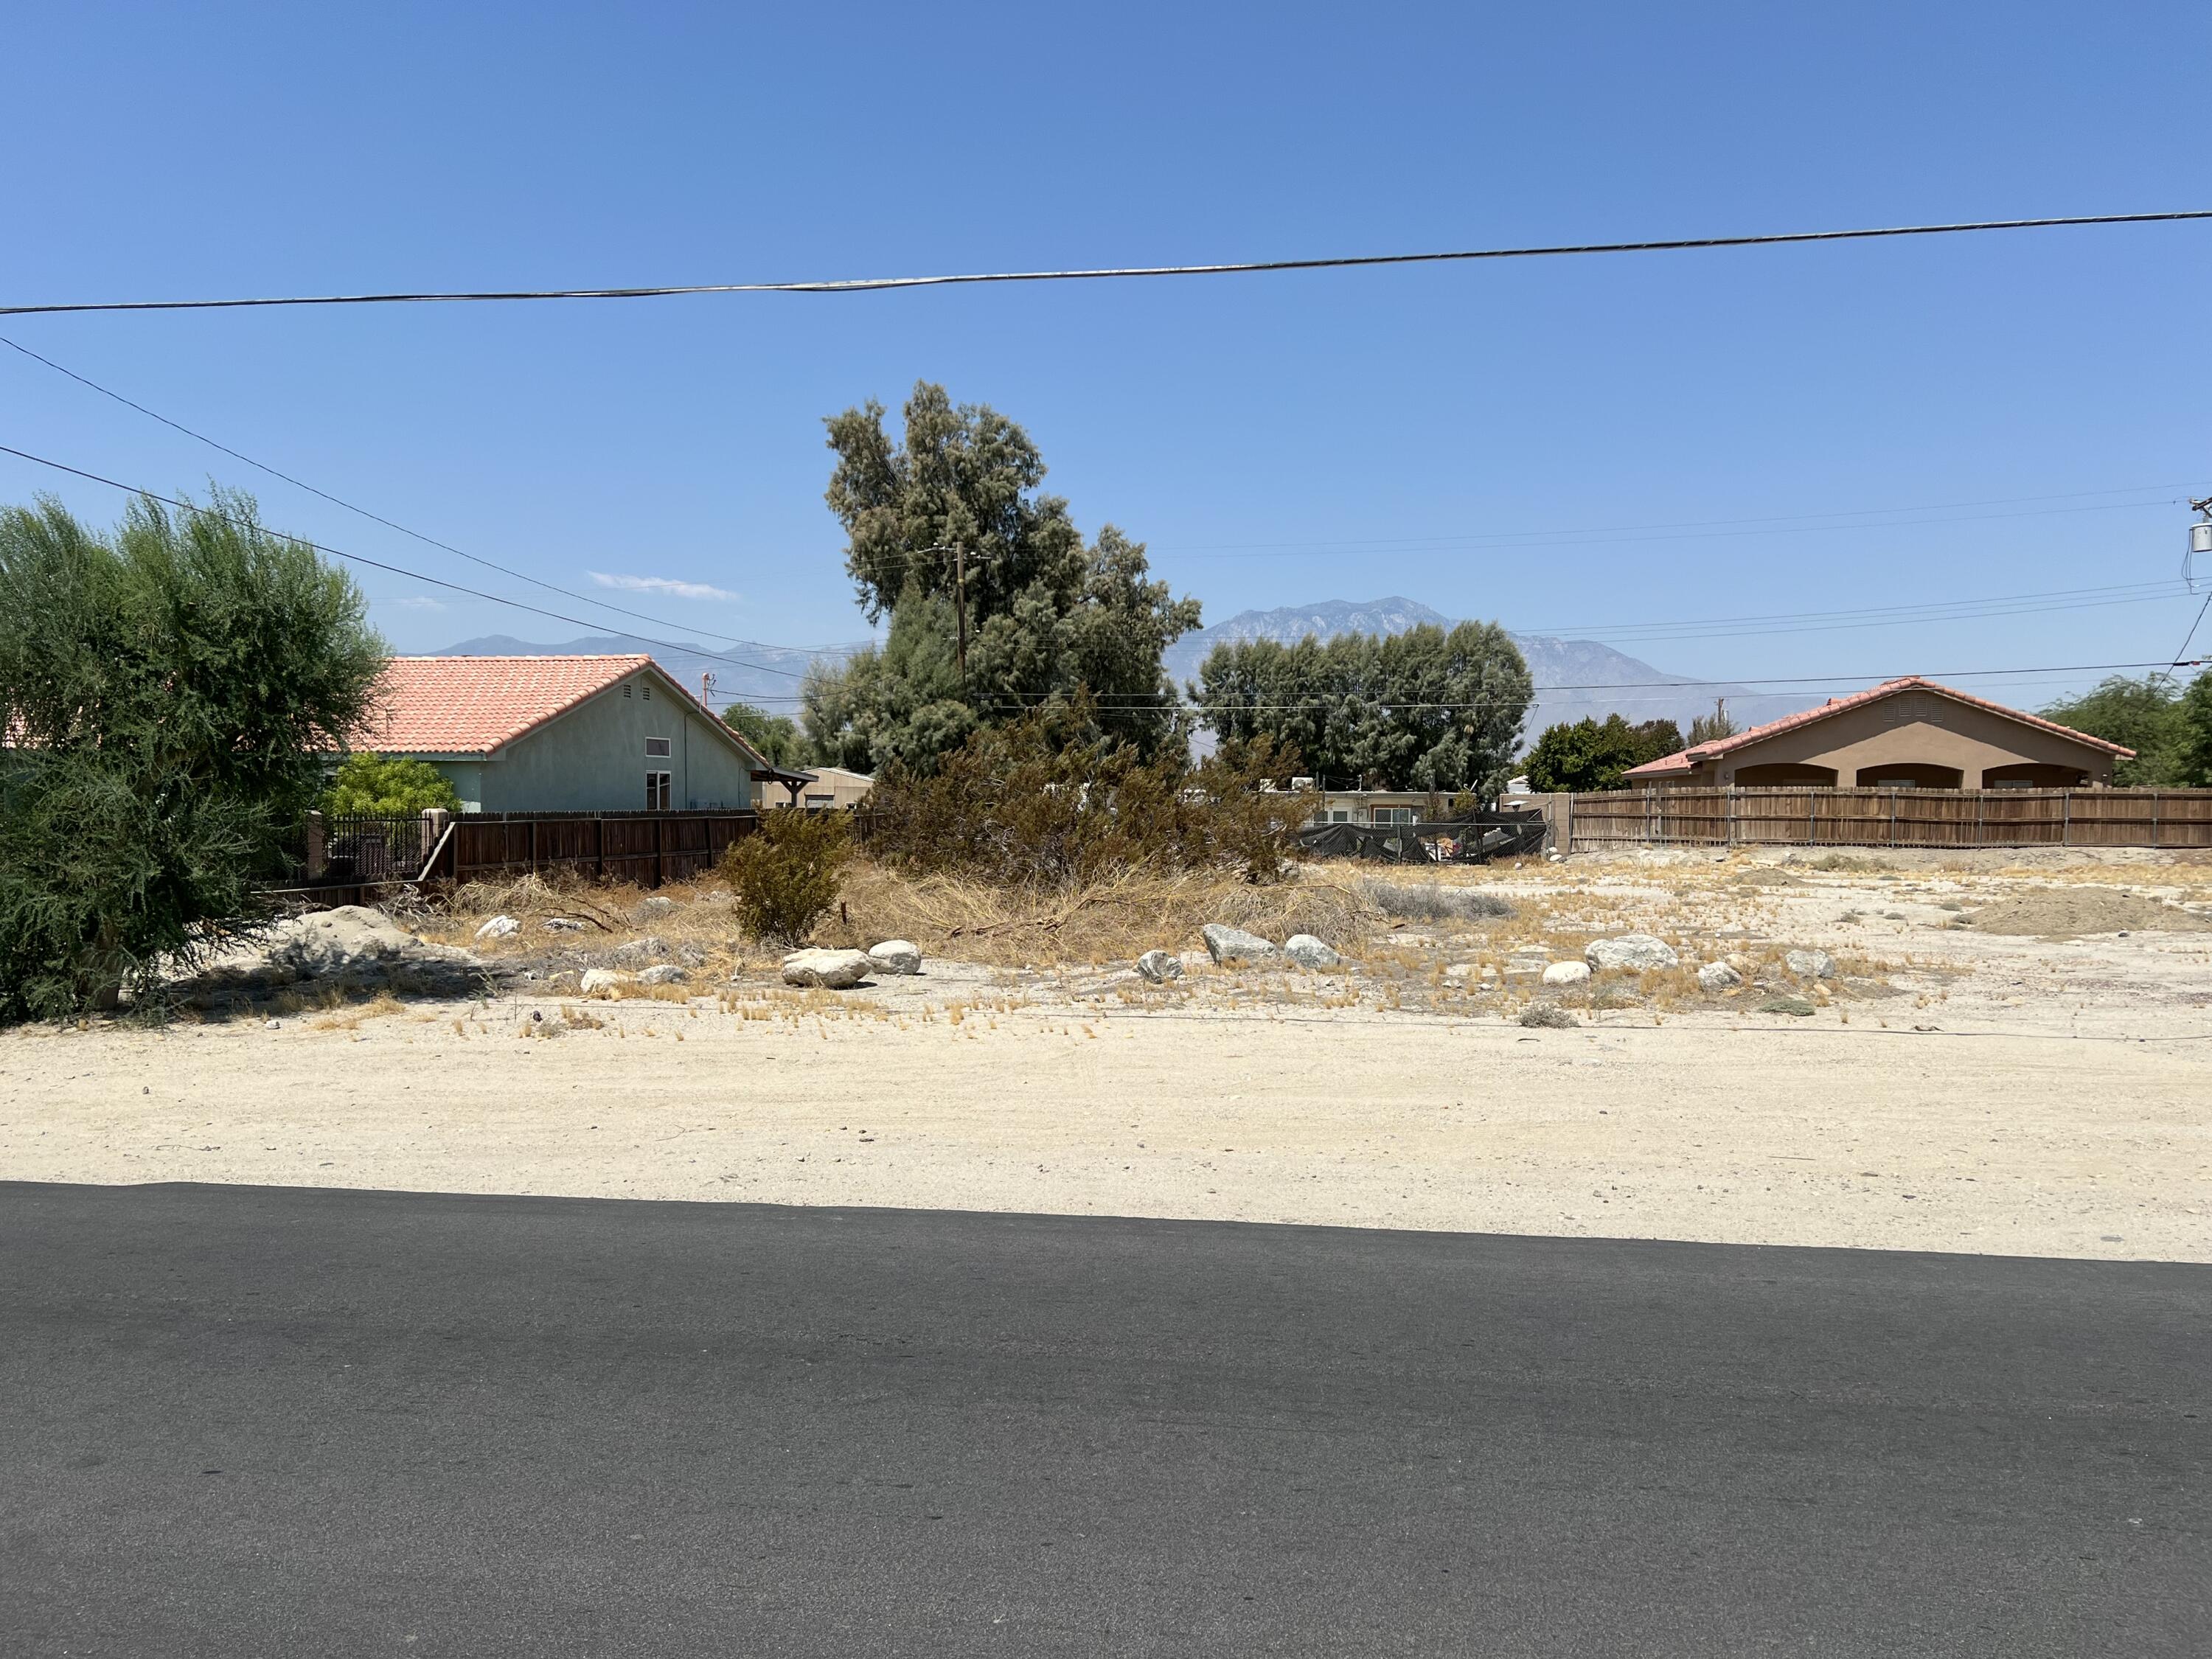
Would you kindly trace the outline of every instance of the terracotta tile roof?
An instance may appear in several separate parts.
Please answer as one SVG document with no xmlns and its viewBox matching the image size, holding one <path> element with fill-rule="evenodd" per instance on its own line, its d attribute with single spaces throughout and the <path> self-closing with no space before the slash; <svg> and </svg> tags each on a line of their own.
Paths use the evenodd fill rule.
<svg viewBox="0 0 2212 1659">
<path fill-rule="evenodd" d="M 402 657 L 390 659 L 378 690 L 379 710 L 356 740 L 357 746 L 386 753 L 485 755 L 642 669 L 653 666 L 653 659 L 642 654 L 613 656 L 479 657 Z"/>
<path fill-rule="evenodd" d="M 2133 758 L 2136 750 L 1921 677 L 1912 676 L 1893 680 L 1868 690 L 1831 701 L 1819 707 L 1747 729 L 1729 738 L 1710 741 L 1626 771 L 1625 777 L 1647 778 L 1691 770 L 1699 763 L 1724 756 L 1749 744 L 1905 691 L 1927 691 L 2106 751 L 2121 758 Z"/>
</svg>

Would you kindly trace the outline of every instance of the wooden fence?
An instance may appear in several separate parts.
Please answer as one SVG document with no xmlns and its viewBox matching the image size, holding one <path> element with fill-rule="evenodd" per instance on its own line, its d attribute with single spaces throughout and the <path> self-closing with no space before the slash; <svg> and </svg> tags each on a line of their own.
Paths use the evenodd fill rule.
<svg viewBox="0 0 2212 1659">
<path fill-rule="evenodd" d="M 704 874 L 733 842 L 752 832 L 758 822 L 753 811 L 651 811 L 635 814 L 467 814 L 452 819 L 453 836 L 423 872 L 424 878 L 465 881 L 508 878 L 527 873 L 561 870 L 596 879 L 653 887 Z"/>
<path fill-rule="evenodd" d="M 1999 848 L 2034 847 L 2212 848 L 2212 790 L 1964 790 L 1785 787 L 1677 788 L 1575 794 L 1566 803 L 1565 841 L 1574 851 L 1633 845 Z"/>
<path fill-rule="evenodd" d="M 398 842 L 397 824 L 417 839 L 421 854 L 410 863 L 395 858 L 390 867 L 366 868 L 358 858 L 325 853 L 325 825 L 311 822 L 306 868 L 269 894 L 281 903 L 312 908 L 376 902 L 382 890 L 409 884 L 509 879 L 528 873 L 563 871 L 589 878 L 652 887 L 696 877 L 711 869 L 727 847 L 757 827 L 756 813 L 743 811 L 428 815 L 378 825 L 386 841 Z M 350 843 L 334 836 L 326 844 L 335 849 Z"/>
</svg>

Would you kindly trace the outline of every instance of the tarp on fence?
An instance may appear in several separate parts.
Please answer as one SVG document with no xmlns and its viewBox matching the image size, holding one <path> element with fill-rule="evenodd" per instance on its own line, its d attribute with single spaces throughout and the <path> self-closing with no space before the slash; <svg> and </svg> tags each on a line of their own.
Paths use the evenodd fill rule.
<svg viewBox="0 0 2212 1659">
<path fill-rule="evenodd" d="M 1547 830 L 1541 811 L 1503 809 L 1455 821 L 1369 826 L 1342 823 L 1311 825 L 1297 832 L 1300 846 L 1315 856 L 1350 858 L 1389 863 L 1486 862 L 1497 858 L 1525 855 L 1540 851 Z"/>
</svg>

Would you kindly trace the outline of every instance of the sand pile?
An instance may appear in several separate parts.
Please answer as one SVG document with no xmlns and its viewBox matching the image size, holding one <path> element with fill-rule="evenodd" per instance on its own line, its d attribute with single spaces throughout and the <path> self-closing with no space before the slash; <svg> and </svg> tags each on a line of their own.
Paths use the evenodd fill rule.
<svg viewBox="0 0 2212 1659">
<path fill-rule="evenodd" d="M 1994 902 L 1972 914 L 1970 925 L 1983 932 L 2004 935 L 2071 938 L 2124 931 L 2197 931 L 2212 929 L 2212 920 L 2160 901 L 2106 887 L 2082 886 L 2028 890 Z"/>
</svg>

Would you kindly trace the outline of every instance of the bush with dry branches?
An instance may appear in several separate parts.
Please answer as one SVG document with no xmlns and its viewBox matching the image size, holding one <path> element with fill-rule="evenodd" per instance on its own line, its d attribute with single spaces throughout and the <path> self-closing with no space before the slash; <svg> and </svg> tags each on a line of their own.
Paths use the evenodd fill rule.
<svg viewBox="0 0 2212 1659">
<path fill-rule="evenodd" d="M 1224 750 L 1194 767 L 1179 752 L 1147 762 L 1133 744 L 1097 729 L 1087 698 L 977 732 L 928 772 L 887 767 L 872 791 L 870 851 L 888 862 L 913 873 L 952 872 L 1000 884 L 1052 887 L 1087 885 L 1131 871 L 1237 870 L 1250 882 L 1279 880 L 1293 851 L 1298 810 L 1292 799 L 1263 787 L 1296 769 L 1296 757 L 1266 738 Z"/>
</svg>

